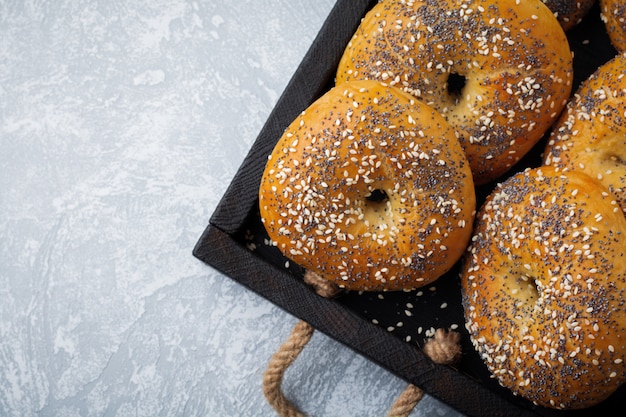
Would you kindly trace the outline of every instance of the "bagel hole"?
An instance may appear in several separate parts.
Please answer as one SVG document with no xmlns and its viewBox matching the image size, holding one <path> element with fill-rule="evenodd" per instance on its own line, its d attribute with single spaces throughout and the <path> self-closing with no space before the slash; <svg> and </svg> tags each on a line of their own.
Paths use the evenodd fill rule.
<svg viewBox="0 0 626 417">
<path fill-rule="evenodd" d="M 460 98 L 467 81 L 465 76 L 455 73 L 450 73 L 447 82 L 447 90 L 448 94 L 456 99 Z"/>
<path fill-rule="evenodd" d="M 529 305 L 534 305 L 539 298 L 539 289 L 534 278 L 526 274 L 522 274 L 517 277 L 515 290 L 514 294 L 521 300 Z"/>
<path fill-rule="evenodd" d="M 388 199 L 387 193 L 384 190 L 380 189 L 373 189 L 369 194 L 365 196 L 365 199 L 369 202 L 377 203 L 381 203 L 387 201 Z"/>
</svg>

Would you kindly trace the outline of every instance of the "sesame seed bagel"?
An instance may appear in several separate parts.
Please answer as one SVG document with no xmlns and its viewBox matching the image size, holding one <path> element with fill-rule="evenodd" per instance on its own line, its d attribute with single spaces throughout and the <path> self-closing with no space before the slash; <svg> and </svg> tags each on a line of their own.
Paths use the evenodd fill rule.
<svg viewBox="0 0 626 417">
<path fill-rule="evenodd" d="M 570 96 L 573 72 L 571 51 L 565 33 L 552 12 L 539 0 L 419 0 L 413 1 L 383 0 L 372 8 L 363 19 L 341 58 L 336 75 L 336 83 L 359 79 L 377 79 L 401 88 L 435 107 L 458 132 L 461 144 L 467 154 L 476 184 L 484 184 L 504 174 L 532 148 L 555 121 Z"/>
<path fill-rule="evenodd" d="M 449 270 L 461 257 L 469 240 L 475 212 L 475 191 L 468 163 L 453 130 L 437 111 L 399 89 L 374 81 L 356 81 L 334 87 L 313 103 L 288 126 L 269 157 L 260 183 L 259 202 L 261 219 L 272 241 L 287 258 L 348 290 L 376 291 L 409 290 L 430 283 Z"/>
<path fill-rule="evenodd" d="M 526 170 L 511 177 L 496 187 L 477 214 L 473 237 L 464 260 L 461 274 L 463 303 L 467 327 L 473 344 L 490 371 L 500 384 L 536 404 L 550 408 L 565 409 L 585 408 L 601 402 L 626 381 L 626 257 L 623 252 L 626 235 L 626 219 L 609 191 L 596 180 L 579 171 L 559 172 L 554 166 Z"/>
<path fill-rule="evenodd" d="M 544 154 L 544 164 L 564 168 L 581 170 L 598 179 L 616 195 L 622 208 L 626 214 L 626 52 L 616 56 L 596 70 L 579 88 L 551 132 Z"/>
<path fill-rule="evenodd" d="M 600 0 L 601 17 L 606 26 L 607 32 L 612 45 L 620 52 L 626 51 L 626 3 L 622 0 Z"/>
<path fill-rule="evenodd" d="M 582 20 L 587 14 L 594 4 L 596 0 L 541 0 L 555 15 L 555 16 L 565 31 L 569 30 L 581 22 Z"/>
</svg>

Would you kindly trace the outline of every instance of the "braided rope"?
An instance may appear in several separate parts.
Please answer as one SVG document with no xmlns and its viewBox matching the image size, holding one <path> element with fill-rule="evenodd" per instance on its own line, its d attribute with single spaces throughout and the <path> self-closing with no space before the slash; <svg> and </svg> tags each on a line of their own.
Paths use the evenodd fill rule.
<svg viewBox="0 0 626 417">
<path fill-rule="evenodd" d="M 272 357 L 269 362 L 263 378 L 263 384 L 264 394 L 267 400 L 281 417 L 307 417 L 299 411 L 296 406 L 287 399 L 283 393 L 281 387 L 284 375 L 288 367 L 292 364 L 309 341 L 313 334 L 314 328 L 304 321 L 298 321 L 294 327 L 288 339 L 281 345 L 279 349 Z"/>
<path fill-rule="evenodd" d="M 315 272 L 306 269 L 304 276 L 304 282 L 311 286 L 317 293 L 319 295 L 326 298 L 332 298 L 338 295 L 341 290 L 336 284 L 323 278 Z"/>
<path fill-rule="evenodd" d="M 388 412 L 387 417 L 404 417 L 408 416 L 419 402 L 420 402 L 424 395 L 424 391 L 418 387 L 412 384 L 409 384 L 395 401 Z"/>
<path fill-rule="evenodd" d="M 306 417 L 283 393 L 281 387 L 285 371 L 295 360 L 312 337 L 314 330 L 313 326 L 301 320 L 296 323 L 289 337 L 272 357 L 269 362 L 263 378 L 263 386 L 264 394 L 268 402 L 276 411 L 280 417 Z M 461 359 L 460 333 L 438 329 L 433 337 L 427 340 L 424 346 L 424 353 L 436 363 L 451 365 Z M 424 390 L 410 383 L 392 405 L 386 417 L 407 417 L 424 396 Z M 306 271 L 304 279 L 307 284 L 311 285 L 320 296 L 330 298 L 339 294 L 340 288 L 310 271 Z"/>
<path fill-rule="evenodd" d="M 459 361 L 462 353 L 460 345 L 460 333 L 452 331 L 447 332 L 441 328 L 436 330 L 435 335 L 426 341 L 423 351 L 430 359 L 439 364 L 452 365 Z M 407 417 L 424 396 L 424 391 L 413 384 L 409 384 L 392 406 L 386 417 Z"/>
</svg>

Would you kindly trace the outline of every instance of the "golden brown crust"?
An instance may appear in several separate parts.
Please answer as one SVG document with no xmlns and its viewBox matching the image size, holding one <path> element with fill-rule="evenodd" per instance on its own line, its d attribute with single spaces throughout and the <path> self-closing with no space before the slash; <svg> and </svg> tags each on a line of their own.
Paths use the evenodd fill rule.
<svg viewBox="0 0 626 417">
<path fill-rule="evenodd" d="M 539 405 L 556 408 L 573 409 L 588 407 L 605 399 L 626 380 L 626 257 L 623 252 L 626 235 L 626 219 L 609 192 L 596 180 L 579 171 L 558 172 L 554 167 L 540 167 L 512 176 L 497 187 L 478 212 L 473 236 L 462 270 L 463 305 L 472 342 L 492 373 L 502 385 Z"/>
<path fill-rule="evenodd" d="M 398 86 L 437 108 L 459 133 L 461 143 L 467 154 L 477 184 L 486 183 L 502 175 L 521 159 L 543 135 L 557 118 L 570 95 L 573 70 L 571 52 L 563 30 L 550 10 L 539 0 L 489 0 L 419 0 L 413 1 L 387 0 L 379 3 L 365 16 L 343 55 L 337 71 L 337 83 L 358 79 L 376 79 Z"/>
<path fill-rule="evenodd" d="M 618 51 L 622 52 L 626 51 L 626 3 L 622 0 L 600 0 L 601 12 L 601 17 L 605 24 L 611 43 Z"/>
<path fill-rule="evenodd" d="M 596 0 L 541 0 L 555 15 L 555 16 L 565 31 L 570 29 L 579 24 L 593 6 Z"/>
<path fill-rule="evenodd" d="M 622 208 L 626 214 L 626 52 L 618 55 L 602 66 L 581 85 L 554 127 L 544 153 L 544 164 L 571 169 L 581 170 L 599 180 L 615 194 Z"/>
<path fill-rule="evenodd" d="M 373 81 L 357 81 L 336 86 L 310 106 L 288 127 L 274 149 L 266 166 L 259 190 L 261 217 L 271 239 L 288 258 L 346 289 L 363 290 L 406 290 L 426 285 L 450 269 L 460 258 L 469 240 L 475 209 L 475 192 L 468 163 L 451 127 L 435 110 L 399 89 Z"/>
</svg>

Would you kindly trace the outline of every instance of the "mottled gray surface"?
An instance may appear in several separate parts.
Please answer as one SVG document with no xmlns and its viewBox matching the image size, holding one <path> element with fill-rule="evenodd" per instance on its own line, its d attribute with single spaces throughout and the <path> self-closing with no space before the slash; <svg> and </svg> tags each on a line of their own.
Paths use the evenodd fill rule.
<svg viewBox="0 0 626 417">
<path fill-rule="evenodd" d="M 191 252 L 217 204 L 290 77 L 332 7 L 333 0 L 271 0 L 0 1 L 0 416 L 275 416 L 261 393 L 261 377 L 269 358 L 287 336 L 296 320 L 191 256 Z M 303 354 L 286 374 L 285 391 L 306 413 L 318 416 L 381 416 L 406 385 L 394 376 L 317 332 Z M 428 396 L 413 412 L 414 416 L 458 415 Z"/>
</svg>

